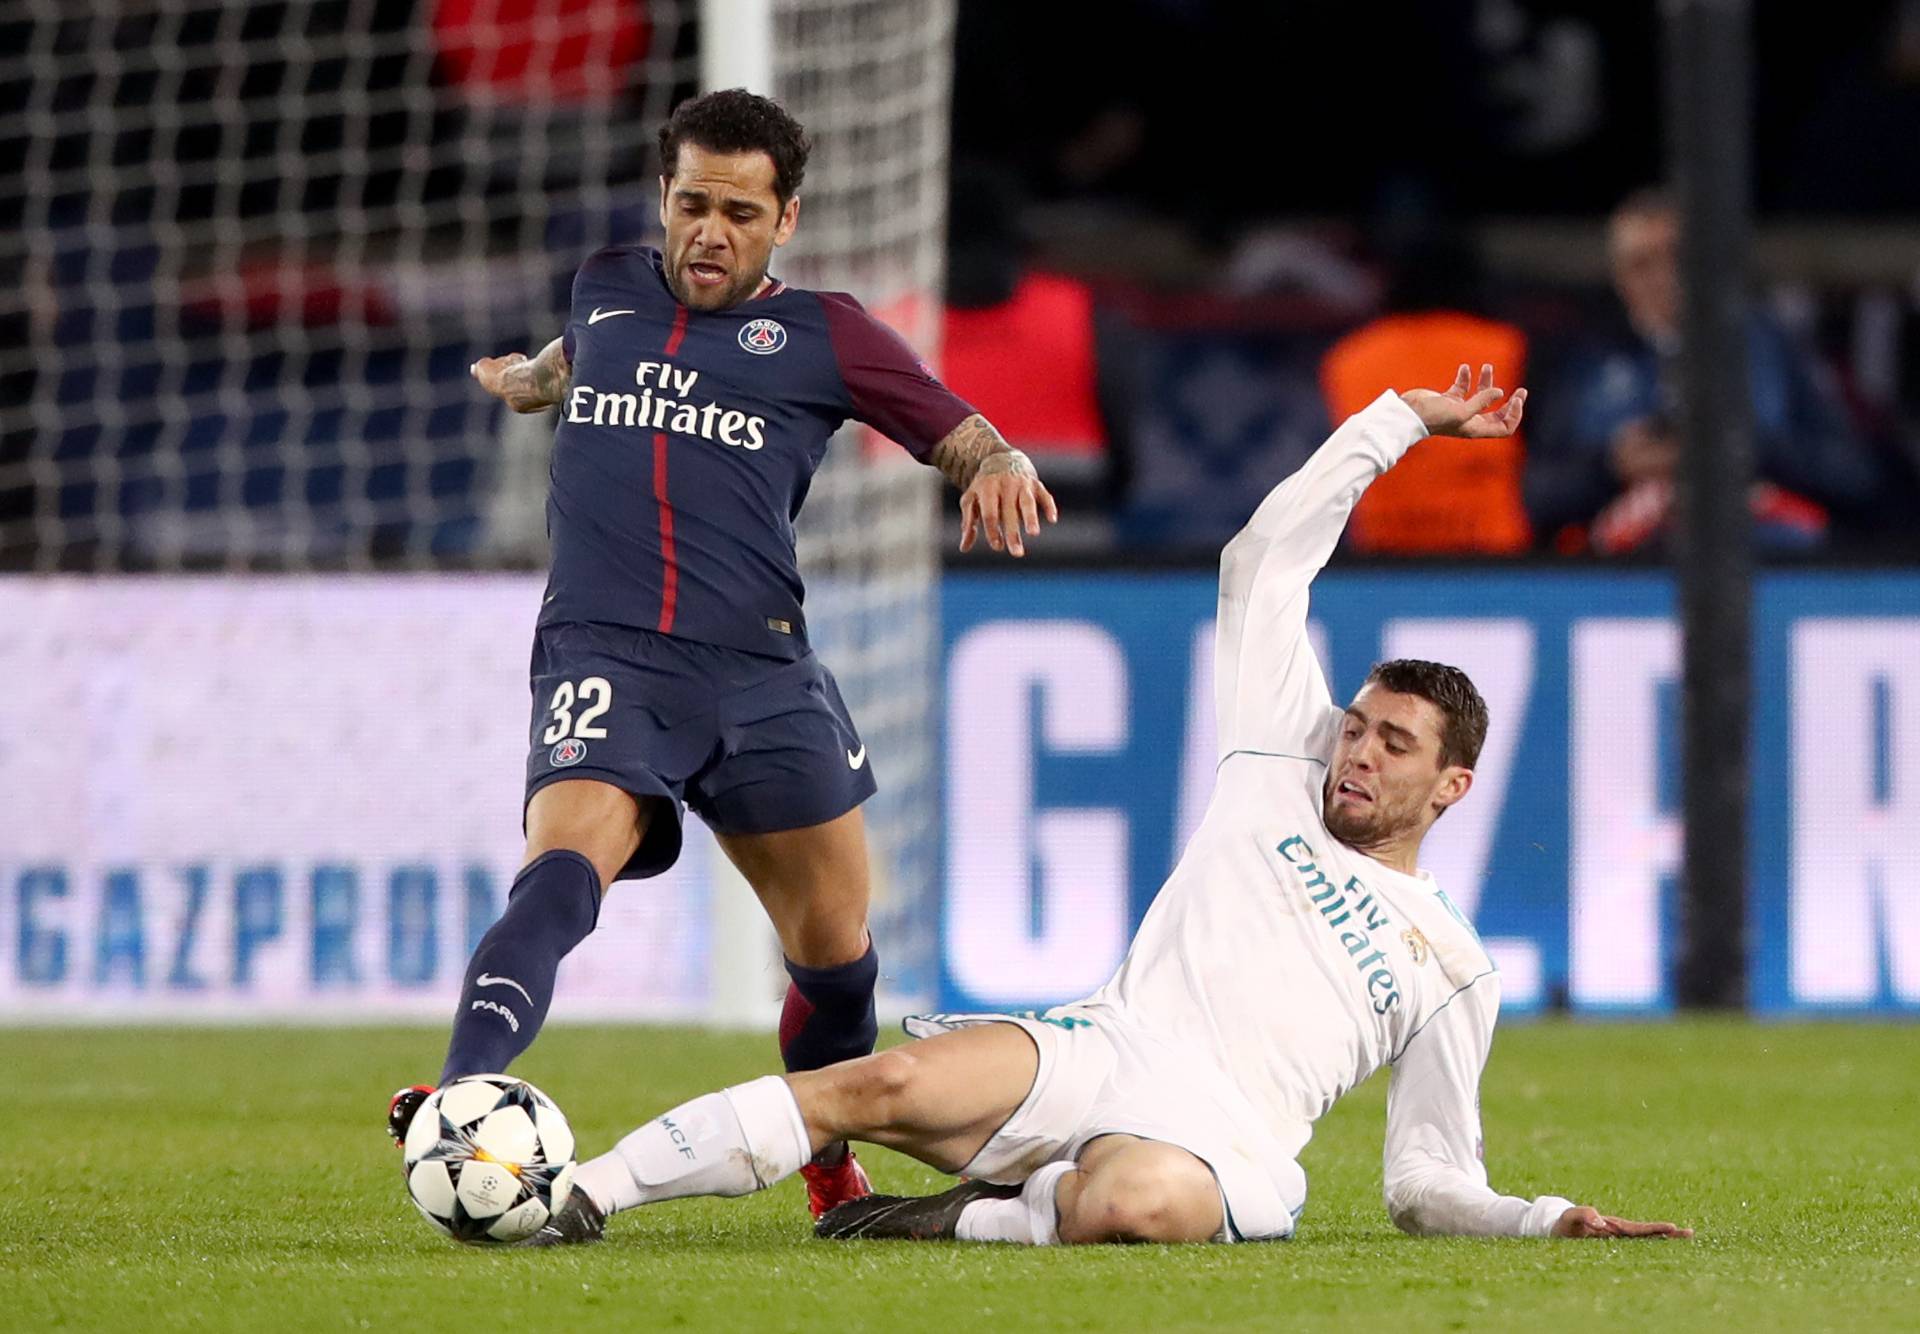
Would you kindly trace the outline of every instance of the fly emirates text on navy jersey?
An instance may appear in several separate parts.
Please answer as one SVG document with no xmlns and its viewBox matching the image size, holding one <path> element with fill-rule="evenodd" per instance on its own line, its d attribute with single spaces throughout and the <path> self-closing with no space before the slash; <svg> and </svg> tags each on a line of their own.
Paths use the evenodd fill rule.
<svg viewBox="0 0 1920 1334">
<path fill-rule="evenodd" d="M 637 392 L 607 391 L 588 384 L 575 384 L 567 396 L 565 419 L 572 424 L 622 426 L 688 435 L 755 452 L 766 445 L 767 418 L 696 395 L 701 372 L 676 367 L 670 362 L 641 361 L 634 372 Z"/>
</svg>

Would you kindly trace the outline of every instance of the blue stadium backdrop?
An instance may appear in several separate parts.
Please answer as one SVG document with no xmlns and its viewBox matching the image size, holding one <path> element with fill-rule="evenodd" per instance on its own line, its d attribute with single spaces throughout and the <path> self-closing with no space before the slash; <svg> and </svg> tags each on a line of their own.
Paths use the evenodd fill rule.
<svg viewBox="0 0 1920 1334">
<path fill-rule="evenodd" d="M 1671 1007 L 1670 964 L 1678 949 L 1678 646 L 1669 581 L 1655 573 L 1330 573 L 1317 587 L 1310 629 L 1337 696 L 1348 698 L 1376 659 L 1409 655 L 1454 662 L 1473 674 L 1494 718 L 1472 796 L 1437 825 L 1424 860 L 1481 931 L 1514 1008 L 1566 1003 L 1583 1012 L 1661 1012 Z M 959 1009 L 1021 1008 L 1079 995 L 1105 978 L 1205 804 L 1214 761 L 1210 687 L 1213 580 L 1208 574 L 948 578 L 943 593 L 949 649 L 946 689 L 947 865 L 941 960 L 942 1004 Z M 1764 577 L 1757 600 L 1750 921 L 1718 924 L 1751 942 L 1750 1004 L 1759 1011 L 1920 1012 L 1920 580 L 1911 575 L 1779 572 Z"/>
</svg>

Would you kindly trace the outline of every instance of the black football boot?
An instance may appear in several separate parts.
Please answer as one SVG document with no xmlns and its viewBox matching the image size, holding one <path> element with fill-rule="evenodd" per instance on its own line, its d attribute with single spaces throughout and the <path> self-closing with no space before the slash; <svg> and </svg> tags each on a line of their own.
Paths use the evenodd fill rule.
<svg viewBox="0 0 1920 1334">
<path fill-rule="evenodd" d="M 583 1191 L 575 1187 L 560 1210 L 537 1232 L 517 1243 L 521 1246 L 535 1247 L 588 1244 L 598 1242 L 605 1236 L 606 1216 Z"/>
<path fill-rule="evenodd" d="M 980 1199 L 1008 1199 L 1019 1195 L 1022 1187 L 1001 1185 L 976 1180 L 964 1182 L 945 1192 L 931 1196 L 909 1197 L 872 1194 L 840 1204 L 825 1214 L 815 1226 L 816 1236 L 830 1240 L 955 1240 L 958 1221 L 966 1205 Z"/>
</svg>

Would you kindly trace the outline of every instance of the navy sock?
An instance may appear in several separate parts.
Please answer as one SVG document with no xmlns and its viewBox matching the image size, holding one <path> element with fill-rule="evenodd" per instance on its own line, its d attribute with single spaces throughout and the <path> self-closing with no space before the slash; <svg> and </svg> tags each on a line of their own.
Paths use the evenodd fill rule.
<svg viewBox="0 0 1920 1334">
<path fill-rule="evenodd" d="M 469 1074 L 502 1072 L 534 1040 L 549 1010 L 558 964 L 593 930 L 599 910 L 600 888 L 597 873 L 585 855 L 569 850 L 552 850 L 535 859 L 517 875 L 501 917 L 485 933 L 474 952 L 465 975 L 441 1084 Z"/>
<path fill-rule="evenodd" d="M 783 1061 L 788 1072 L 816 1069 L 871 1053 L 879 1036 L 873 995 L 878 975 L 878 954 L 871 945 L 865 955 L 856 961 L 830 968 L 808 968 L 786 960 L 785 966 L 792 980 L 781 1016 L 779 1038 Z"/>
</svg>

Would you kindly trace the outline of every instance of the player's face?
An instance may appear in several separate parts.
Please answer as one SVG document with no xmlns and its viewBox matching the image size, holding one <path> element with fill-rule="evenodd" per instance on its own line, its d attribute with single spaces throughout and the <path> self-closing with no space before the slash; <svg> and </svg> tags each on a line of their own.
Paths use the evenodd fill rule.
<svg viewBox="0 0 1920 1334">
<path fill-rule="evenodd" d="M 1421 696 L 1398 693 L 1371 682 L 1356 697 L 1343 717 L 1324 790 L 1323 809 L 1327 829 L 1344 843 L 1367 851 L 1424 831 L 1445 807 L 1464 795 L 1471 782 L 1471 772 L 1460 766 L 1439 764 L 1444 716 L 1436 705 Z"/>
<path fill-rule="evenodd" d="M 753 298 L 766 276 L 773 248 L 786 244 L 796 227 L 799 208 L 797 195 L 781 207 L 774 188 L 776 176 L 772 158 L 764 152 L 716 153 L 687 142 L 679 147 L 675 175 L 662 179 L 661 215 L 666 234 L 667 279 L 676 298 L 691 309 L 721 311 Z"/>
</svg>

